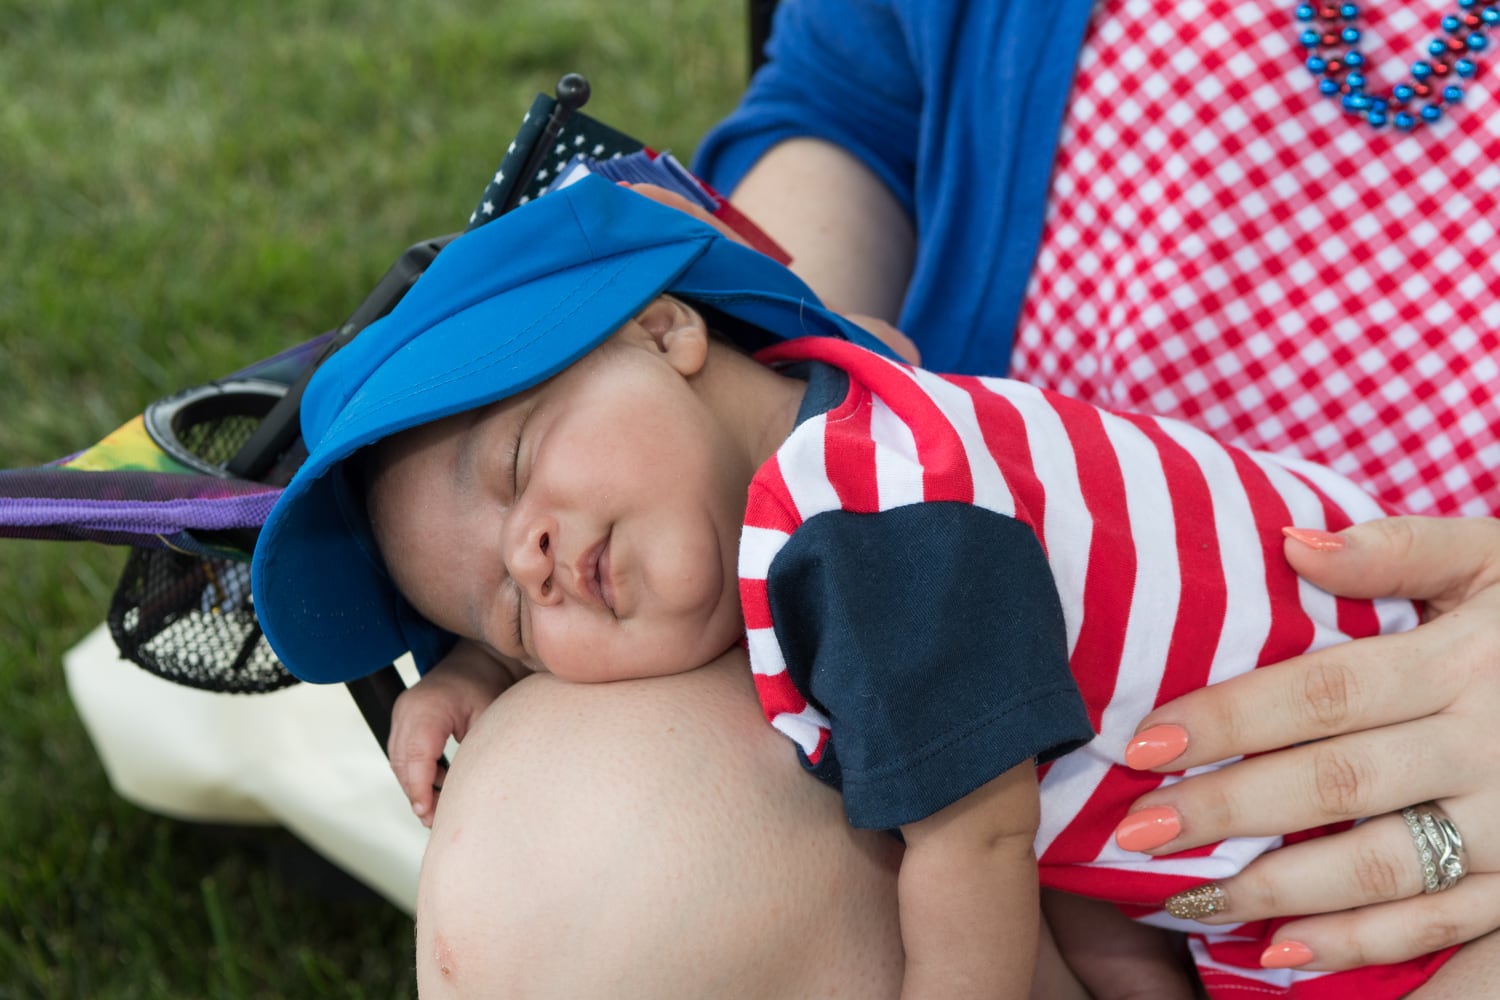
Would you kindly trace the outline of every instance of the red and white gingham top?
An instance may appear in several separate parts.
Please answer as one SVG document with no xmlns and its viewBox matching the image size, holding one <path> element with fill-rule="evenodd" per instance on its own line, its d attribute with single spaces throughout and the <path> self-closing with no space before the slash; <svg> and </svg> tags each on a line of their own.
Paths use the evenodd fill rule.
<svg viewBox="0 0 1500 1000">
<path fill-rule="evenodd" d="M 1500 513 L 1500 174 L 1500 33 L 1494 32 L 1464 101 L 1438 124 L 1408 133 L 1376 129 L 1347 115 L 1306 70 L 1292 0 L 1110 0 L 1096 13 L 1079 65 L 1042 244 L 1018 331 L 1012 375 L 1103 405 L 1181 417 L 1237 445 L 1293 454 L 1332 466 L 1399 508 L 1420 514 Z M 1455 5 L 1449 0 L 1364 0 L 1362 26 L 1372 93 L 1402 79 Z"/>
</svg>

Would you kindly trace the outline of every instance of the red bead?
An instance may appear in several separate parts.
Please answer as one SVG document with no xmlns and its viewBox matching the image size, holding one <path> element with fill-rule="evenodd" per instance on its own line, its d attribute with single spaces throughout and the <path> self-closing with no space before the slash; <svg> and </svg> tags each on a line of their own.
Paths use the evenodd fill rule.
<svg viewBox="0 0 1500 1000">
<path fill-rule="evenodd" d="M 1331 47 L 1337 44 L 1340 40 L 1338 35 L 1331 33 L 1327 33 L 1322 36 L 1321 40 L 1321 44 L 1326 47 Z"/>
<path fill-rule="evenodd" d="M 1432 64 L 1432 70 L 1435 75 L 1440 77 L 1445 76 L 1451 71 L 1451 67 L 1445 62 L 1437 61 Z"/>
<path fill-rule="evenodd" d="M 1463 52 L 1467 47 L 1464 40 L 1455 37 L 1447 39 L 1446 44 L 1447 48 L 1453 52 Z"/>
<path fill-rule="evenodd" d="M 1481 19 L 1479 15 L 1470 13 L 1464 16 L 1462 20 L 1465 25 L 1472 28 L 1480 25 Z"/>
<path fill-rule="evenodd" d="M 1319 16 L 1325 20 L 1333 20 L 1337 19 L 1339 15 L 1339 11 L 1337 7 L 1330 6 L 1326 6 L 1319 9 Z"/>
<path fill-rule="evenodd" d="M 1342 60 L 1336 59 L 1329 59 L 1326 64 L 1325 73 L 1331 76 L 1336 75 L 1341 72 L 1344 68 Z"/>
<path fill-rule="evenodd" d="M 1416 96 L 1427 97 L 1431 90 L 1430 86 L 1424 82 L 1416 82 L 1411 85 Z"/>
</svg>

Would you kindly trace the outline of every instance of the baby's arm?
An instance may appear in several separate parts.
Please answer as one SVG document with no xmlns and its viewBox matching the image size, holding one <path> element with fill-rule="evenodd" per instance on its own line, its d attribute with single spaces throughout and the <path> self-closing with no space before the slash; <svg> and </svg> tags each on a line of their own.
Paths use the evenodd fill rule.
<svg viewBox="0 0 1500 1000">
<path fill-rule="evenodd" d="M 476 718 L 519 677 L 519 671 L 470 641 L 461 640 L 447 656 L 398 697 L 392 711 L 392 727 L 387 749 L 391 767 L 412 805 L 413 812 L 425 825 L 430 826 L 441 781 L 438 764 L 449 735 L 461 741 Z"/>
<path fill-rule="evenodd" d="M 1028 760 L 924 820 L 901 827 L 907 845 L 898 880 L 901 931 L 906 957 L 902 999 L 1028 997 L 1037 953 L 1040 920 L 1038 875 L 1032 846 L 1040 820 L 1039 796 L 1034 764 Z"/>
</svg>

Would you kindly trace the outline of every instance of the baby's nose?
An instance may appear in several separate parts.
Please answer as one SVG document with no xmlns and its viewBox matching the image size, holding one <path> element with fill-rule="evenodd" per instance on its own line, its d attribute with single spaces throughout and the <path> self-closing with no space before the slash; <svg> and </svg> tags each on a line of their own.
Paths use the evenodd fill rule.
<svg viewBox="0 0 1500 1000">
<path fill-rule="evenodd" d="M 508 571 L 518 585 L 522 587 L 530 601 L 543 605 L 555 602 L 558 597 L 558 590 L 553 579 L 555 563 L 553 546 L 556 534 L 556 525 L 546 518 L 537 518 L 525 527 L 514 541 L 507 564 Z"/>
</svg>

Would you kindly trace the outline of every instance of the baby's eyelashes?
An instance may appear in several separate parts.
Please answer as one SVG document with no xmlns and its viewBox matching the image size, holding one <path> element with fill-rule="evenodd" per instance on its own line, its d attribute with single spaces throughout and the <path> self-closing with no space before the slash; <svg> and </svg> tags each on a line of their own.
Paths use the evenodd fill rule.
<svg viewBox="0 0 1500 1000">
<path fill-rule="evenodd" d="M 523 606 L 525 599 L 523 588 L 513 577 L 508 577 L 513 596 L 511 602 L 513 609 L 510 619 L 510 649 L 515 651 L 512 655 L 519 657 L 524 657 L 524 642 L 522 618 L 524 610 Z"/>
</svg>

